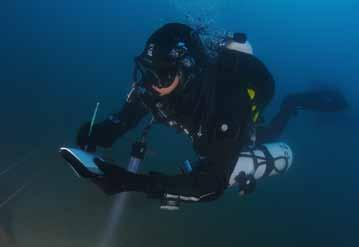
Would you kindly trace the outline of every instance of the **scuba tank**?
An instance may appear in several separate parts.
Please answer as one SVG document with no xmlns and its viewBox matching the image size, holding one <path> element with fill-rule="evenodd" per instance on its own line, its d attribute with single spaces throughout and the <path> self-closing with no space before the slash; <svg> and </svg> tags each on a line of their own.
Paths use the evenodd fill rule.
<svg viewBox="0 0 359 247">
<path fill-rule="evenodd" d="M 240 195 L 245 195 L 254 191 L 256 186 L 256 181 L 265 177 L 283 174 L 285 172 L 291 167 L 293 160 L 293 155 L 292 151 L 288 145 L 279 141 L 278 143 L 271 143 L 254 146 L 250 146 L 240 153 L 233 170 L 229 177 L 227 188 L 238 188 Z M 185 161 L 182 166 L 181 169 L 183 173 L 188 174 L 192 171 L 192 167 L 189 161 Z"/>
<path fill-rule="evenodd" d="M 281 174 L 285 172 L 291 167 L 293 160 L 293 155 L 292 151 L 288 145 L 284 143 L 279 142 L 277 143 L 265 144 L 248 148 L 245 151 L 241 152 L 234 168 L 230 176 L 228 187 L 233 187 L 238 186 L 238 177 L 241 173 L 247 176 L 252 176 L 256 181 L 264 177 L 277 175 Z M 181 168 L 183 173 L 188 174 L 192 171 L 192 166 L 187 159 L 183 164 Z"/>
<path fill-rule="evenodd" d="M 229 188 L 238 187 L 241 195 L 247 194 L 251 192 L 255 189 L 256 181 L 265 177 L 283 174 L 285 172 L 291 167 L 293 160 L 293 155 L 292 151 L 288 145 L 284 143 L 279 142 L 277 143 L 272 143 L 255 146 L 253 148 L 249 148 L 241 152 L 233 170 L 229 178 L 228 185 Z"/>
<path fill-rule="evenodd" d="M 229 180 L 229 186 L 231 187 L 236 185 L 236 177 L 240 172 L 244 172 L 247 175 L 252 175 L 256 181 L 267 176 L 279 175 L 285 172 L 291 167 L 293 159 L 293 155 L 292 151 L 288 145 L 284 143 L 272 143 L 268 144 L 264 144 L 241 152 Z"/>
</svg>

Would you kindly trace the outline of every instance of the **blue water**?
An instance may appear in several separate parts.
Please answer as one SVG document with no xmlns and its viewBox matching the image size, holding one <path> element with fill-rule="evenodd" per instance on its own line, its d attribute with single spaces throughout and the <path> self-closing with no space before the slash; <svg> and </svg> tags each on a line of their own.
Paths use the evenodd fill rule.
<svg viewBox="0 0 359 247">
<path fill-rule="evenodd" d="M 89 119 L 97 101 L 101 102 L 99 120 L 119 108 L 131 84 L 132 59 L 141 51 L 148 35 L 166 22 L 187 21 L 186 15 L 208 22 L 213 30 L 242 31 L 247 33 L 256 54 L 270 69 L 276 80 L 276 96 L 266 113 L 269 119 L 278 109 L 280 101 L 287 92 L 321 88 L 337 88 L 345 93 L 351 106 L 350 111 L 338 113 L 302 113 L 290 123 L 283 136 L 295 153 L 295 160 L 292 168 L 286 175 L 268 179 L 259 184 L 257 191 L 247 198 L 238 198 L 234 192 L 227 193 L 221 200 L 207 204 L 188 206 L 175 213 L 160 211 L 158 202 L 149 200 L 143 195 L 132 196 L 112 246 L 287 246 L 359 246 L 359 203 L 357 174 L 359 170 L 357 153 L 359 144 L 357 126 L 359 122 L 358 86 L 359 50 L 358 14 L 359 2 L 353 0 L 331 1 L 279 1 L 234 0 L 182 1 L 176 0 L 144 1 L 72 1 L 68 0 L 56 1 L 34 0 L 30 1 L 2 1 L 0 5 L 0 86 L 0 126 L 0 171 L 16 164 L 20 166 L 0 177 L 0 201 L 28 182 L 28 186 L 4 207 L 0 209 L 0 246 L 87 246 L 98 246 L 113 200 L 100 192 L 91 184 L 77 179 L 58 156 L 57 149 L 61 144 L 73 144 L 76 128 Z M 158 169 L 174 173 L 182 161 L 193 155 L 188 140 L 170 130 L 156 127 L 150 135 L 151 153 L 146 160 L 142 170 Z M 119 142 L 106 154 L 122 164 L 128 163 L 129 142 L 139 134 L 138 129 Z M 16 243 L 5 243 L 11 234 L 16 238 Z"/>
</svg>

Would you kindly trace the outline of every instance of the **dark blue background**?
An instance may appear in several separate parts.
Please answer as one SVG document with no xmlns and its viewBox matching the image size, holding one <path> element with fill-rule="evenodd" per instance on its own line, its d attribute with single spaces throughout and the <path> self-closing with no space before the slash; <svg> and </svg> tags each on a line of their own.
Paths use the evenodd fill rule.
<svg viewBox="0 0 359 247">
<path fill-rule="evenodd" d="M 358 204 L 357 160 L 358 144 L 358 82 L 357 75 L 359 51 L 358 13 L 359 3 L 353 0 L 331 1 L 234 1 L 93 1 L 64 1 L 27 0 L 21 1 L 2 1 L 0 6 L 0 86 L 0 122 L 1 170 L 19 161 L 24 166 L 0 177 L 0 184 L 7 195 L 25 181 L 34 182 L 8 206 L 4 214 L 12 214 L 14 231 L 21 246 L 97 246 L 112 201 L 91 185 L 75 178 L 57 155 L 57 147 L 62 144 L 72 144 L 76 128 L 90 117 L 97 100 L 101 102 L 99 120 L 120 107 L 130 86 L 133 57 L 140 52 L 149 34 L 164 23 L 172 21 L 185 21 L 186 13 L 211 19 L 213 28 L 247 32 L 256 54 L 271 70 L 276 80 L 276 97 L 268 111 L 268 119 L 275 112 L 282 97 L 288 92 L 322 88 L 337 88 L 343 91 L 351 104 L 350 111 L 343 113 L 302 113 L 290 123 L 283 137 L 291 146 L 295 154 L 294 166 L 285 176 L 268 179 L 259 184 L 258 192 L 245 199 L 237 197 L 233 191 L 226 194 L 222 200 L 211 203 L 184 207 L 181 212 L 173 213 L 158 211 L 158 202 L 148 200 L 142 196 L 132 197 L 113 246 L 264 246 L 359 246 L 357 233 L 359 225 Z M 182 161 L 193 154 L 187 140 L 167 129 L 157 128 L 151 134 L 151 151 L 142 171 L 157 169 L 174 172 Z M 119 142 L 111 151 L 104 152 L 123 164 L 127 162 L 130 140 L 136 136 L 136 131 Z"/>
</svg>

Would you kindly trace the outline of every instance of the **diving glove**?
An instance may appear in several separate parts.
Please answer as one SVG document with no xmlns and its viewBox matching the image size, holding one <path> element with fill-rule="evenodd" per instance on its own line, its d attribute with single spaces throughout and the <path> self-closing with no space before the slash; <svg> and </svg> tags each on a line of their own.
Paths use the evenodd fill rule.
<svg viewBox="0 0 359 247">
<path fill-rule="evenodd" d="M 113 164 L 106 161 L 103 161 L 99 159 L 95 159 L 96 164 L 104 174 L 103 176 L 102 176 L 91 178 L 92 182 L 94 182 L 105 194 L 109 195 L 113 195 L 117 193 L 123 192 L 125 189 L 124 184 L 128 181 L 130 172 L 123 168 Z"/>
<path fill-rule="evenodd" d="M 296 93 L 288 95 L 283 101 L 281 108 L 290 112 L 297 113 L 298 110 L 307 110 L 321 112 L 337 112 L 342 111 L 348 108 L 348 103 L 343 94 L 336 90 L 318 90 L 316 91 L 312 91 L 300 93 Z"/>
<path fill-rule="evenodd" d="M 80 148 L 85 149 L 89 152 L 96 152 L 96 146 L 104 147 L 105 148 L 111 147 L 113 142 L 116 137 L 114 129 L 114 124 L 111 122 L 106 120 L 102 122 L 94 125 L 90 134 L 90 122 L 87 122 L 82 125 L 77 132 L 76 143 Z"/>
<path fill-rule="evenodd" d="M 96 164 L 102 171 L 104 175 L 90 178 L 105 194 L 112 195 L 126 191 L 148 192 L 154 185 L 154 180 L 153 176 L 138 174 L 136 174 L 116 165 L 109 162 L 98 159 L 93 160 Z"/>
</svg>

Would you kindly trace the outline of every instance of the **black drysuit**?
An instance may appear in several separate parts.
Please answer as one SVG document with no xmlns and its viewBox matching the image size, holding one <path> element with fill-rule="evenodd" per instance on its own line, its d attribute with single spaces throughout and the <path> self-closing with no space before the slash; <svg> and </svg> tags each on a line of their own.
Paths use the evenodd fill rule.
<svg viewBox="0 0 359 247">
<path fill-rule="evenodd" d="M 107 120 L 94 126 L 93 135 L 94 144 L 104 147 L 109 147 L 126 132 L 135 127 L 146 114 L 151 113 L 157 121 L 169 126 L 176 128 L 189 136 L 192 140 L 194 149 L 199 158 L 198 163 L 190 174 L 181 174 L 170 176 L 157 173 L 146 175 L 128 173 L 126 176 L 119 176 L 117 182 L 115 174 L 112 178 L 108 190 L 112 193 L 124 191 L 139 191 L 155 196 L 177 197 L 184 201 L 205 201 L 215 199 L 226 189 L 230 175 L 241 151 L 249 142 L 249 138 L 255 125 L 254 116 L 256 112 L 261 112 L 271 99 L 274 93 L 274 82 L 271 75 L 263 64 L 254 56 L 237 51 L 223 50 L 214 63 L 206 65 L 189 87 L 179 93 L 175 91 L 168 96 L 159 97 L 147 90 L 134 90 L 119 113 L 110 116 Z M 249 93 L 250 89 L 254 94 Z"/>
</svg>

